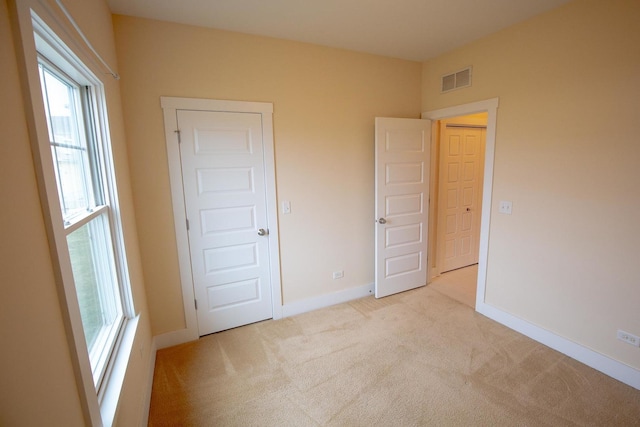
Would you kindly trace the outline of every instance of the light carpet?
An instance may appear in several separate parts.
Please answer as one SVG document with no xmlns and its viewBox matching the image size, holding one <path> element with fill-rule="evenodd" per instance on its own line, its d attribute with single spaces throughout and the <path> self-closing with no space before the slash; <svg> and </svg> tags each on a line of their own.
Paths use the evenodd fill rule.
<svg viewBox="0 0 640 427">
<path fill-rule="evenodd" d="M 476 313 L 468 307 L 427 287 L 377 300 L 370 297 L 275 321 L 267 321 L 211 335 L 194 342 L 158 351 L 152 394 L 149 425 L 154 426 L 581 426 L 640 426 L 640 392 Z"/>
</svg>

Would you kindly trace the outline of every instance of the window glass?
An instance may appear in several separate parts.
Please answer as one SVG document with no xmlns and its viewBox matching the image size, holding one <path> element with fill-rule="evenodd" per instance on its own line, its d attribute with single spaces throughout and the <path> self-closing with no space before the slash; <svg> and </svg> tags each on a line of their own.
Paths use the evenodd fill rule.
<svg viewBox="0 0 640 427">
<path fill-rule="evenodd" d="M 65 81 L 61 76 L 55 74 L 41 62 L 40 67 L 41 81 L 53 158 L 55 163 L 56 176 L 63 215 L 66 225 L 70 224 L 76 216 L 90 211 L 97 205 L 92 192 L 93 186 L 91 174 L 91 166 L 89 162 L 89 153 L 82 115 L 79 86 L 69 80 Z"/>
<path fill-rule="evenodd" d="M 104 213 L 68 235 L 67 239 L 76 290 L 81 313 L 85 337 L 90 354 L 99 357 L 100 351 L 99 347 L 108 336 L 113 328 L 117 326 L 122 313 L 119 290 L 111 284 L 116 282 L 114 272 L 111 242 L 109 236 L 108 224 Z"/>
</svg>

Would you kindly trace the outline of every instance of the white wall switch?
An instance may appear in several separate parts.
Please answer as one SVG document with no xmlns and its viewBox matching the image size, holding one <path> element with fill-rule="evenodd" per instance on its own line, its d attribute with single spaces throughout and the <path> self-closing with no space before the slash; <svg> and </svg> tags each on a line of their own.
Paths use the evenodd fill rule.
<svg viewBox="0 0 640 427">
<path fill-rule="evenodd" d="M 289 201 L 283 201 L 282 204 L 282 213 L 285 214 L 290 214 L 291 212 L 291 205 Z"/>
<path fill-rule="evenodd" d="M 510 201 L 500 201 L 499 204 L 499 213 L 511 215 L 512 213 L 512 202 Z"/>
</svg>

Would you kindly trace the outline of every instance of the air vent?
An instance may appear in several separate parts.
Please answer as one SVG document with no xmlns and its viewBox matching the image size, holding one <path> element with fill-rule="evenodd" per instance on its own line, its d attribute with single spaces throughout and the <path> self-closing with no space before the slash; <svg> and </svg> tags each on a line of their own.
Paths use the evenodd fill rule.
<svg viewBox="0 0 640 427">
<path fill-rule="evenodd" d="M 465 87 L 471 86 L 471 81 L 472 67 L 468 67 L 464 69 L 447 75 L 442 77 L 441 86 L 441 91 L 442 93 Z"/>
</svg>

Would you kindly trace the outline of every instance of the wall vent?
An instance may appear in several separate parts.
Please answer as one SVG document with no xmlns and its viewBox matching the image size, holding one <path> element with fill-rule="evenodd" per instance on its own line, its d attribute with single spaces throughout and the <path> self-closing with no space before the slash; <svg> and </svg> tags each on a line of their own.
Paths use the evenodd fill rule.
<svg viewBox="0 0 640 427">
<path fill-rule="evenodd" d="M 472 67 L 471 66 L 461 70 L 457 71 L 453 73 L 442 76 L 441 83 L 441 93 L 443 93 L 457 89 L 471 86 Z"/>
</svg>

